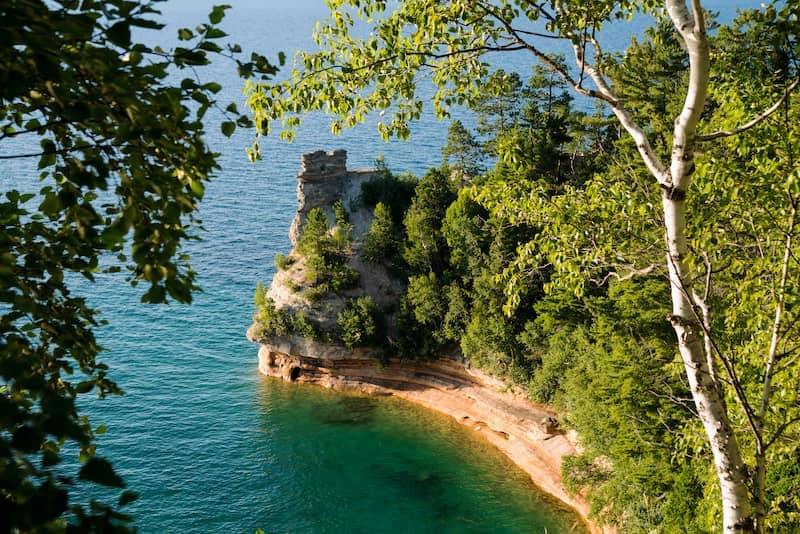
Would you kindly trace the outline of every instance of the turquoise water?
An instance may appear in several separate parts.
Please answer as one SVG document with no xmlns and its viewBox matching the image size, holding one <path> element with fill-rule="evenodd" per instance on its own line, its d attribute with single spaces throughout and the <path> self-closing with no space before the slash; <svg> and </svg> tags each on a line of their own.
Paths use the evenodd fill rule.
<svg viewBox="0 0 800 534">
<path fill-rule="evenodd" d="M 99 453 L 111 459 L 140 498 L 128 508 L 142 532 L 252 532 L 257 526 L 272 532 L 541 532 L 567 532 L 575 519 L 561 515 L 548 499 L 538 496 L 528 478 L 497 452 L 453 421 L 393 399 L 372 399 L 272 381 L 257 375 L 256 348 L 243 337 L 252 313 L 252 294 L 256 282 L 271 280 L 274 253 L 288 250 L 287 230 L 296 208 L 295 180 L 301 152 L 342 147 L 348 149 L 350 168 L 369 166 L 381 152 L 394 170 L 420 172 L 439 163 L 447 125 L 427 118 L 414 127 L 411 143 L 382 144 L 371 124 L 333 140 L 322 121 L 310 119 L 292 146 L 266 139 L 262 163 L 249 165 L 243 152 L 252 140 L 246 131 L 224 140 L 212 126 L 208 140 L 221 155 L 222 172 L 208 188 L 201 214 L 206 230 L 202 240 L 189 246 L 203 291 L 192 306 L 140 306 L 138 292 L 116 277 L 106 277 L 84 290 L 110 323 L 99 334 L 107 350 L 102 359 L 110 364 L 113 378 L 128 392 L 126 397 L 86 403 L 94 425 L 107 424 L 109 431 L 101 440 Z M 325 13 L 322 0 L 268 1 L 235 1 L 224 26 L 238 43 L 271 55 L 310 45 L 310 28 Z M 202 23 L 213 2 L 181 0 L 168 3 L 164 9 L 169 31 Z M 228 98 L 239 99 L 240 83 L 232 74 L 233 65 L 220 62 L 200 74 L 223 82 Z M 19 161 L 0 168 L 4 184 L 36 173 Z"/>
</svg>

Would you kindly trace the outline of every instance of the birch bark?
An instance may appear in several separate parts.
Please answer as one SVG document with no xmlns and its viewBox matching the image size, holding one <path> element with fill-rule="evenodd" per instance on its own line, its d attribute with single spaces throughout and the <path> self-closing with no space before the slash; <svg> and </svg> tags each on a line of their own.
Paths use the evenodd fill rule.
<svg viewBox="0 0 800 534">
<path fill-rule="evenodd" d="M 721 391 L 709 366 L 689 284 L 691 276 L 687 262 L 688 252 L 686 229 L 686 199 L 694 169 L 694 157 L 697 125 L 704 105 L 709 81 L 710 59 L 709 45 L 700 0 L 693 0 L 691 14 L 684 1 L 666 0 L 667 10 L 676 28 L 684 40 L 688 54 L 690 71 L 689 84 L 683 108 L 675 122 L 669 174 L 662 183 L 662 196 L 667 254 L 667 264 L 671 288 L 672 310 L 671 322 L 674 329 L 697 411 L 706 432 L 721 490 L 724 533 L 753 532 L 754 525 L 749 498 L 746 472 Z"/>
</svg>

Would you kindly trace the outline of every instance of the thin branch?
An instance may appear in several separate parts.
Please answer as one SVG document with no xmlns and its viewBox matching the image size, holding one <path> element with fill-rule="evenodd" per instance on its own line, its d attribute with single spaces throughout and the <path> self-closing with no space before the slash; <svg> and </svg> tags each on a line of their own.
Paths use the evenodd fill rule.
<svg viewBox="0 0 800 534">
<path fill-rule="evenodd" d="M 694 32 L 697 34 L 702 34 L 706 32 L 706 27 L 704 13 L 701 5 L 700 0 L 692 0 L 692 7 L 695 25 L 694 26 Z"/>
<path fill-rule="evenodd" d="M 62 155 L 91 148 L 102 149 L 123 147 L 128 145 L 128 143 L 112 143 L 103 145 L 95 144 L 87 144 L 51 151 L 44 151 L 33 153 L 28 153 L 9 155 L 0 155 L 0 160 L 5 160 L 38 157 L 51 154 L 56 155 Z"/>
<path fill-rule="evenodd" d="M 778 289 L 778 299 L 775 309 L 775 315 L 763 383 L 761 404 L 758 417 L 760 428 L 763 432 L 764 421 L 772 392 L 772 377 L 777 360 L 777 350 L 785 303 L 786 286 L 789 274 L 790 252 L 793 242 L 793 236 L 796 220 L 797 210 L 796 205 L 792 201 L 784 255 L 781 272 L 781 277 Z M 759 435 L 757 439 L 762 439 Z"/>
<path fill-rule="evenodd" d="M 634 139 L 637 149 L 650 173 L 655 177 L 659 184 L 668 186 L 670 181 L 668 170 L 655 153 L 644 130 L 638 125 L 629 111 L 624 107 L 603 76 L 597 69 L 587 63 L 582 46 L 576 40 L 574 34 L 569 33 L 568 36 L 572 38 L 572 45 L 577 65 L 581 73 L 587 73 L 599 90 L 589 93 L 583 88 L 584 94 L 608 102 L 614 114 L 628 133 Z M 593 45 L 598 53 L 601 49 L 598 44 L 594 41 Z"/>
<path fill-rule="evenodd" d="M 519 51 L 527 48 L 520 44 L 505 44 L 507 45 L 489 46 L 479 46 L 470 48 L 455 50 L 451 52 L 441 53 L 433 53 L 429 51 L 420 52 L 418 51 L 408 51 L 404 52 L 404 56 L 420 56 L 435 59 L 447 59 L 449 57 L 488 52 L 498 52 Z M 375 68 L 398 59 L 399 55 L 395 54 L 371 62 L 367 64 L 357 67 L 352 67 L 340 64 L 334 64 L 314 71 L 307 74 L 291 84 L 294 87 L 301 85 L 307 80 L 325 72 L 338 70 L 343 74 L 352 74 L 361 71 Z"/>
<path fill-rule="evenodd" d="M 783 434 L 787 428 L 800 421 L 800 416 L 789 419 L 790 420 L 785 421 L 782 425 L 780 425 L 771 438 L 764 446 L 765 451 L 775 443 Z"/>
<path fill-rule="evenodd" d="M 67 124 L 70 122 L 63 119 L 58 120 L 43 124 L 37 127 L 33 128 L 11 131 L 4 131 L 0 136 L 0 140 L 11 138 L 26 134 L 39 132 L 50 129 L 55 126 Z"/>
<path fill-rule="evenodd" d="M 678 277 L 679 289 L 691 304 L 690 308 L 698 323 L 702 329 L 705 336 L 709 338 L 712 349 L 717 354 L 721 361 L 739 402 L 744 410 L 749 425 L 755 436 L 759 435 L 757 427 L 755 412 L 749 402 L 740 381 L 730 360 L 724 356 L 697 310 L 698 307 L 685 285 L 682 278 Z M 669 261 L 673 262 L 672 268 L 678 273 L 678 269 L 674 264 L 675 260 L 668 254 Z"/>
<path fill-rule="evenodd" d="M 704 259 L 706 266 L 706 271 L 704 291 L 702 298 L 693 290 L 694 299 L 702 314 L 702 320 L 705 332 L 711 332 L 711 313 L 708 304 L 708 298 L 710 294 L 713 269 L 712 264 L 707 254 L 704 254 Z M 711 335 L 705 334 L 704 339 L 705 351 L 710 375 L 716 384 L 718 382 Z"/>
<path fill-rule="evenodd" d="M 651 274 L 656 269 L 661 266 L 656 264 L 652 264 L 641 269 L 632 269 L 624 275 L 620 275 L 617 271 L 612 271 L 606 274 L 599 282 L 595 282 L 598 286 L 602 286 L 612 277 L 621 282 L 629 280 L 637 276 L 643 276 Z"/>
<path fill-rule="evenodd" d="M 786 88 L 781 98 L 777 101 L 769 108 L 748 122 L 733 129 L 729 130 L 719 131 L 709 134 L 698 134 L 695 138 L 699 141 L 709 141 L 719 138 L 732 136 L 743 132 L 756 126 L 765 120 L 779 109 L 786 101 L 794 89 L 800 85 L 800 78 L 797 78 Z"/>
</svg>

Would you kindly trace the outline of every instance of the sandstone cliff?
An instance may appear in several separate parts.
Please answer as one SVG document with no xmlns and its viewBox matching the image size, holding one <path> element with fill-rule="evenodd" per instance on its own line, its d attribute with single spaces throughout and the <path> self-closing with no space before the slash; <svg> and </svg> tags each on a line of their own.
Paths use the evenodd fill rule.
<svg viewBox="0 0 800 534">
<path fill-rule="evenodd" d="M 588 503 L 580 496 L 571 496 L 566 492 L 561 479 L 561 464 L 563 456 L 576 452 L 573 443 L 555 424 L 555 414 L 546 407 L 535 405 L 504 383 L 473 368 L 459 354 L 451 354 L 434 361 L 404 361 L 382 358 L 379 350 L 362 348 L 350 349 L 338 343 L 315 340 L 295 335 L 264 335 L 257 320 L 248 331 L 248 338 L 261 345 L 258 353 L 259 371 L 265 375 L 291 381 L 314 383 L 330 388 L 356 390 L 369 393 L 396 395 L 449 415 L 484 436 L 527 472 L 538 486 L 573 509 L 585 519 L 589 512 Z M 267 293 L 277 309 L 293 313 L 302 312 L 324 326 L 334 326 L 337 311 L 342 309 L 345 299 L 368 294 L 389 317 L 403 286 L 382 267 L 359 259 L 360 241 L 369 228 L 371 217 L 369 211 L 359 207 L 361 184 L 376 177 L 376 171 L 347 171 L 345 150 L 303 154 L 301 171 L 298 176 L 298 211 L 291 225 L 290 234 L 293 250 L 288 257 L 295 259 L 289 268 L 277 272 Z M 340 200 L 349 208 L 350 223 L 353 227 L 353 251 L 347 263 L 360 274 L 357 287 L 341 292 L 328 294 L 311 302 L 303 290 L 305 267 L 296 250 L 308 213 L 315 208 L 321 208 L 333 220 L 333 204 Z M 588 523 L 589 531 L 602 532 Z"/>
</svg>

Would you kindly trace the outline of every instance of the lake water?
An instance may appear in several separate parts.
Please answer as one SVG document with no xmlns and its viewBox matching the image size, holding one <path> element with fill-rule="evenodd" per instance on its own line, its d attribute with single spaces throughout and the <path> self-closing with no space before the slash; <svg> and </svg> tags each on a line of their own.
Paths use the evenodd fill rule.
<svg viewBox="0 0 800 534">
<path fill-rule="evenodd" d="M 220 175 L 208 188 L 201 214 L 207 233 L 189 248 L 204 292 L 196 296 L 194 305 L 144 306 L 138 304 L 139 291 L 126 287 L 118 277 L 103 278 L 87 291 L 110 324 L 100 334 L 114 378 L 128 395 L 87 404 L 94 425 L 107 424 L 109 433 L 102 437 L 99 453 L 111 459 L 140 499 L 128 508 L 142 532 L 252 532 L 256 527 L 276 532 L 567 532 L 574 521 L 537 492 L 527 477 L 491 447 L 449 419 L 397 400 L 368 398 L 278 382 L 257 375 L 256 348 L 243 337 L 252 315 L 252 294 L 257 281 L 270 282 L 275 253 L 288 251 L 287 230 L 296 208 L 295 179 L 301 153 L 322 148 L 348 148 L 350 168 L 367 167 L 382 153 L 393 170 L 419 173 L 439 163 L 447 125 L 427 118 L 414 126 L 411 143 L 381 143 L 371 124 L 332 140 L 323 121 L 309 120 L 292 146 L 268 138 L 263 145 L 264 161 L 252 166 L 243 153 L 252 140 L 246 131 L 226 140 L 211 126 L 208 141 L 222 154 Z M 323 1 L 236 0 L 223 26 L 246 49 L 257 49 L 270 57 L 310 45 L 310 28 L 325 13 Z M 163 6 L 170 36 L 179 27 L 202 23 L 213 2 L 181 0 Z M 239 98 L 240 82 L 232 75 L 233 65 L 220 62 L 201 74 L 224 83 L 224 92 L 232 99 Z M 2 175 L 26 175 L 26 169 L 6 167 Z M 720 0 L 711 8 L 735 7 Z"/>
</svg>

